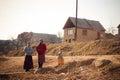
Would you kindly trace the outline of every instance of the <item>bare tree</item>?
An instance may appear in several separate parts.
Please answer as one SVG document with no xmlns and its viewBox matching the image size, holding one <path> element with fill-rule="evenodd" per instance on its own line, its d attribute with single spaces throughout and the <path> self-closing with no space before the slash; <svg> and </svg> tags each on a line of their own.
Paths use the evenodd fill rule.
<svg viewBox="0 0 120 80">
<path fill-rule="evenodd" d="M 23 45 L 27 45 L 27 42 L 32 40 L 33 36 L 33 33 L 31 32 L 24 32 L 20 34 L 19 34 L 17 38 L 18 41 Z"/>
<path fill-rule="evenodd" d="M 63 40 L 63 36 L 62 32 L 58 31 L 60 32 L 57 32 L 57 35 L 60 42 Z"/>
<path fill-rule="evenodd" d="M 112 26 L 110 26 L 107 31 L 107 32 L 113 34 L 114 36 L 117 31 L 117 28 Z"/>
<path fill-rule="evenodd" d="M 60 32 L 57 32 L 57 35 L 60 40 L 62 37 L 62 32 L 58 31 Z"/>
</svg>

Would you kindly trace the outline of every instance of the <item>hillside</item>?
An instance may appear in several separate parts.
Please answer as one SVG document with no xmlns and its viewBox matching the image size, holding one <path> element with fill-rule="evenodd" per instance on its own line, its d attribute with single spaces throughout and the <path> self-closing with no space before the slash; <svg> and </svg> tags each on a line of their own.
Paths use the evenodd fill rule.
<svg viewBox="0 0 120 80">
<path fill-rule="evenodd" d="M 108 39 L 104 40 L 100 40 L 85 42 L 70 43 L 66 43 L 58 44 L 48 45 L 48 54 L 52 54 L 54 55 L 59 48 L 63 48 L 64 52 L 64 55 L 75 55 L 73 56 L 78 55 L 76 56 L 81 55 L 109 55 L 116 54 L 120 54 L 120 40 L 118 39 Z"/>
<path fill-rule="evenodd" d="M 47 55 L 56 55 L 57 52 L 61 47 L 64 51 L 64 56 L 72 56 L 87 55 L 111 55 L 120 54 L 120 40 L 118 39 L 103 39 L 105 40 L 100 40 L 85 42 L 68 43 L 50 44 L 47 44 Z M 19 48 L 18 50 L 13 50 L 8 52 L 10 53 L 7 53 L 7 56 L 22 56 L 24 55 L 23 48 Z"/>
</svg>

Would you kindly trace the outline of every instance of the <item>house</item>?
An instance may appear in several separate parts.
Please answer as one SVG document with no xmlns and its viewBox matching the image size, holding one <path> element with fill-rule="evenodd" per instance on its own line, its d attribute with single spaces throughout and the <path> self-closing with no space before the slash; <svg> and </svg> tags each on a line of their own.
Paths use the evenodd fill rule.
<svg viewBox="0 0 120 80">
<path fill-rule="evenodd" d="M 120 37 L 120 23 L 118 26 L 118 34 Z"/>
<path fill-rule="evenodd" d="M 57 37 L 58 36 L 54 34 L 50 34 L 40 33 L 33 33 L 33 40 L 36 41 L 38 41 L 41 37 L 45 42 L 54 43 L 59 43 L 60 41 L 61 40 Z"/>
<path fill-rule="evenodd" d="M 66 22 L 63 28 L 64 30 L 64 41 L 66 42 L 70 42 L 75 41 L 76 38 L 76 41 L 87 41 L 100 39 L 104 38 L 105 32 L 105 30 L 103 26 L 97 21 L 84 19 L 77 18 L 77 32 L 76 30 L 77 37 L 75 37 L 76 22 L 76 18 L 72 17 L 69 17 Z"/>
<path fill-rule="evenodd" d="M 40 39 L 41 38 L 45 41 L 43 42 L 52 43 L 59 43 L 60 41 L 60 39 L 56 36 L 58 35 L 52 34 L 39 33 L 29 32 L 24 32 L 20 34 L 19 34 L 17 38 L 19 42 L 20 47 L 22 45 L 26 46 L 24 45 L 27 45 L 27 42 L 30 41 L 34 43 L 37 43 Z"/>
</svg>

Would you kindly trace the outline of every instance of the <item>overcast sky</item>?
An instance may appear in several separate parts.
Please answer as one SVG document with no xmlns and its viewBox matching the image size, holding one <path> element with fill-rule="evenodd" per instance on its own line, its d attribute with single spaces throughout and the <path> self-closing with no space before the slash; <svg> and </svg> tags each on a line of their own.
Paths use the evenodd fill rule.
<svg viewBox="0 0 120 80">
<path fill-rule="evenodd" d="M 41 33 L 56 34 L 63 31 L 63 27 L 68 17 L 75 17 L 76 11 L 75 13 L 76 4 L 76 0 L 0 0 L 0 39 L 9 39 L 12 37 L 16 38 L 18 34 L 22 33 L 23 32 L 32 32 Z M 106 30 L 107 29 L 111 26 L 113 27 L 117 27 L 120 23 L 120 0 L 78 0 L 78 18 L 83 18 L 91 20 L 96 20 L 100 22 L 103 26 Z"/>
</svg>

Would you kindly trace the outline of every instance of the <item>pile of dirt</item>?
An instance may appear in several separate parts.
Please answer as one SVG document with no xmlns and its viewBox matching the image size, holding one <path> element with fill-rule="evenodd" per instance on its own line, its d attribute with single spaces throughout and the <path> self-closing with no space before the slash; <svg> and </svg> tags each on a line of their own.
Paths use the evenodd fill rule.
<svg viewBox="0 0 120 80">
<path fill-rule="evenodd" d="M 47 54 L 54 55 L 56 55 L 57 52 L 61 47 L 64 51 L 64 55 L 71 56 L 87 55 L 111 55 L 120 54 L 120 40 L 118 39 L 106 39 L 102 40 L 90 41 L 84 42 L 68 43 L 54 44 L 48 45 L 48 50 Z"/>
<path fill-rule="evenodd" d="M 7 53 L 7 56 L 23 56 L 24 54 L 23 48 L 24 49 L 22 46 L 21 48 L 12 50 Z"/>
</svg>

